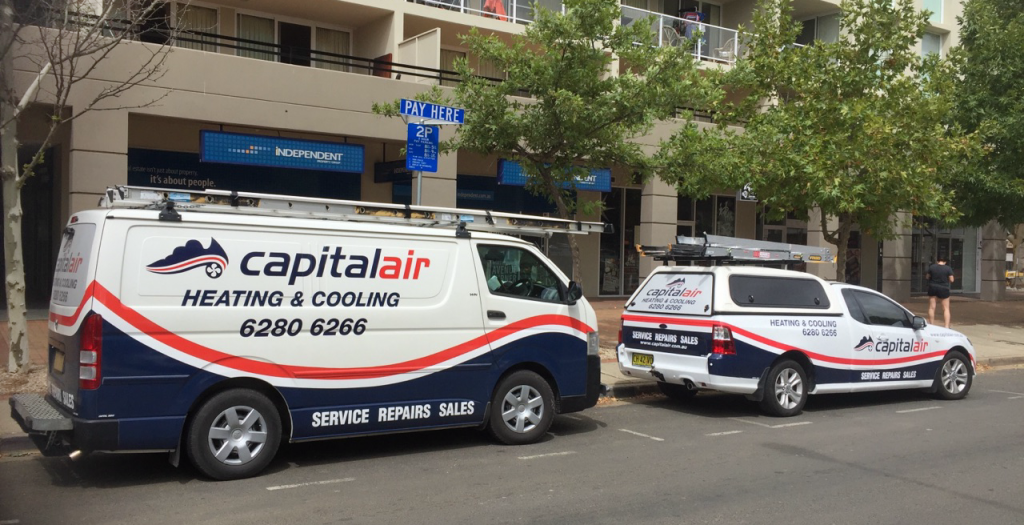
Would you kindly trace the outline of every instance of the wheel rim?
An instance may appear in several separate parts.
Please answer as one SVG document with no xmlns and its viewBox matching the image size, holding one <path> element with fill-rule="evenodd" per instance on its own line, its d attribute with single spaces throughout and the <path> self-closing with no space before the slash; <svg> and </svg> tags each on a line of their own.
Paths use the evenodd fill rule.
<svg viewBox="0 0 1024 525">
<path fill-rule="evenodd" d="M 790 367 L 781 371 L 778 375 L 775 382 L 775 397 L 779 405 L 785 409 L 793 409 L 798 405 L 803 396 L 803 387 L 802 380 L 798 372 Z"/>
<path fill-rule="evenodd" d="M 950 359 L 944 363 L 942 370 L 942 383 L 945 390 L 952 394 L 958 394 L 966 388 L 968 377 L 968 373 L 966 367 L 962 361 L 958 359 Z"/>
<path fill-rule="evenodd" d="M 265 445 L 267 437 L 267 425 L 262 415 L 256 410 L 250 407 L 236 406 L 225 410 L 216 417 L 211 425 L 208 435 L 208 439 L 210 451 L 218 461 L 227 465 L 243 465 L 251 461 L 261 453 Z"/>
<path fill-rule="evenodd" d="M 539 391 L 528 385 L 520 385 L 509 390 L 502 402 L 501 413 L 502 419 L 507 428 L 517 433 L 525 433 L 531 431 L 539 425 L 544 415 L 544 406 L 543 399 Z"/>
</svg>

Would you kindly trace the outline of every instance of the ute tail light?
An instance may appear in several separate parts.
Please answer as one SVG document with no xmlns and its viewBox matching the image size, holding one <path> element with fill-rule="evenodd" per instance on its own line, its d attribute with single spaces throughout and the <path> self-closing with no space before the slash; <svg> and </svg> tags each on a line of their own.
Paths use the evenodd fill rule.
<svg viewBox="0 0 1024 525">
<path fill-rule="evenodd" d="M 735 346 L 731 331 L 728 327 L 721 325 L 714 325 L 712 333 L 712 353 L 723 355 L 736 355 Z"/>
<path fill-rule="evenodd" d="M 80 334 L 80 390 L 93 390 L 99 388 L 101 381 L 102 339 L 103 320 L 99 314 L 92 314 L 83 323 Z"/>
</svg>

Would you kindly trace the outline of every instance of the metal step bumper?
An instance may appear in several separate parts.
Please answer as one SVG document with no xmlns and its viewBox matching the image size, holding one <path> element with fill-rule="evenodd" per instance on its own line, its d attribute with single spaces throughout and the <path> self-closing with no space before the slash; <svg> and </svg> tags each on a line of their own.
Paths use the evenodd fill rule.
<svg viewBox="0 0 1024 525">
<path fill-rule="evenodd" d="M 9 399 L 12 416 L 21 426 L 26 433 L 42 433 L 74 430 L 73 420 L 69 417 L 64 415 L 46 398 L 38 394 L 16 394 Z"/>
</svg>

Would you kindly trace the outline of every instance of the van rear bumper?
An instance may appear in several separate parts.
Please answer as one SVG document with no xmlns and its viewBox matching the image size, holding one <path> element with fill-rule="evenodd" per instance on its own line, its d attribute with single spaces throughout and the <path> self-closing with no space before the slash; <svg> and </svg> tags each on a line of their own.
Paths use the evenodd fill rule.
<svg viewBox="0 0 1024 525">
<path fill-rule="evenodd" d="M 66 416 L 49 398 L 36 394 L 16 394 L 9 399 L 12 417 L 30 437 L 44 455 L 57 455 L 76 450 L 86 452 L 106 450 L 116 450 L 118 446 L 118 420 L 96 421 Z"/>
<path fill-rule="evenodd" d="M 580 396 L 562 396 L 559 405 L 559 413 L 565 414 L 566 413 L 577 412 L 595 406 L 601 392 L 600 375 L 600 355 L 587 355 L 587 368 L 586 391 L 584 395 Z"/>
</svg>

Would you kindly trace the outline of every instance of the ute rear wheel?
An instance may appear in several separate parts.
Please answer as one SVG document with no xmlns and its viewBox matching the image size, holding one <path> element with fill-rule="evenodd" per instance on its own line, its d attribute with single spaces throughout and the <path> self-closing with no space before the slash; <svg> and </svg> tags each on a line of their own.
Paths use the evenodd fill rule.
<svg viewBox="0 0 1024 525">
<path fill-rule="evenodd" d="M 765 381 L 761 407 L 767 414 L 782 417 L 788 417 L 796 415 L 802 411 L 807 399 L 806 374 L 802 367 L 794 361 L 786 359 L 776 364 L 771 368 Z"/>
<path fill-rule="evenodd" d="M 936 391 L 937 397 L 948 400 L 961 399 L 967 395 L 972 385 L 973 378 L 966 359 L 961 353 L 953 352 L 946 356 L 937 372 L 936 379 L 937 386 Z"/>
<path fill-rule="evenodd" d="M 282 430 L 280 416 L 274 404 L 262 393 L 245 389 L 234 389 L 218 393 L 203 403 L 197 411 L 188 428 L 187 447 L 190 460 L 204 475 L 217 480 L 241 479 L 255 475 L 264 469 L 274 457 L 280 444 Z"/>
<path fill-rule="evenodd" d="M 541 439 L 550 427 L 554 416 L 554 397 L 551 387 L 544 378 L 533 372 L 526 370 L 520 370 L 509 375 L 499 382 L 493 396 L 489 421 L 489 432 L 499 441 L 505 444 L 516 445 L 532 443 Z"/>
</svg>

